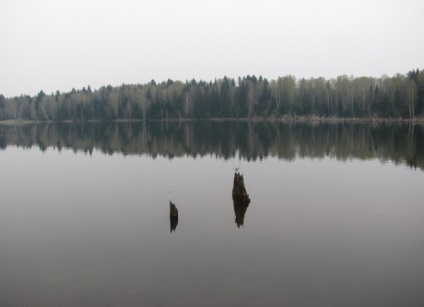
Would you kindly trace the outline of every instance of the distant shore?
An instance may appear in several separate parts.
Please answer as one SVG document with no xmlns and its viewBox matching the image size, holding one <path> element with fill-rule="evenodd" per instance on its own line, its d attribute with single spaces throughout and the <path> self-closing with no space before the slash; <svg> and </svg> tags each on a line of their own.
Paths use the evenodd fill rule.
<svg viewBox="0 0 424 307">
<path fill-rule="evenodd" d="M 271 122 L 294 123 L 401 123 L 424 124 L 424 116 L 421 116 L 413 118 L 383 118 L 369 117 L 365 118 L 353 117 L 349 118 L 335 117 L 311 116 L 292 116 L 270 117 L 257 117 L 243 118 L 221 118 L 199 119 L 180 118 L 158 119 L 150 119 L 146 122 L 172 122 L 203 121 L 226 122 L 230 121 L 255 122 Z M 0 120 L 0 125 L 23 125 L 49 123 L 64 123 L 68 124 L 79 123 L 104 123 L 139 122 L 143 122 L 143 119 L 119 119 L 110 121 L 98 120 L 91 120 L 83 121 L 79 120 L 73 121 L 68 120 L 62 121 L 49 121 L 23 120 L 17 119 L 15 120 Z"/>
</svg>

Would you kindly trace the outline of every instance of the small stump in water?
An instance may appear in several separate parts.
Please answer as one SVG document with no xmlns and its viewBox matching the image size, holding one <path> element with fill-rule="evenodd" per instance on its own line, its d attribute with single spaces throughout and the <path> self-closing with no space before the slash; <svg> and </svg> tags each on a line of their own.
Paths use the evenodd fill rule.
<svg viewBox="0 0 424 307">
<path fill-rule="evenodd" d="M 173 204 L 170 200 L 170 232 L 175 231 L 178 223 L 178 210 L 174 203 Z"/>
<path fill-rule="evenodd" d="M 173 204 L 170 200 L 170 217 L 173 218 L 177 218 L 178 220 L 178 210 L 174 203 Z"/>
</svg>

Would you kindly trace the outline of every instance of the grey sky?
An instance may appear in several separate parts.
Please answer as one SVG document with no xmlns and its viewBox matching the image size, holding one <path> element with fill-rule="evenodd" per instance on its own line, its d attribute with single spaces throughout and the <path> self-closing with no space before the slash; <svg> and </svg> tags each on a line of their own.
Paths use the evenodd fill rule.
<svg viewBox="0 0 424 307">
<path fill-rule="evenodd" d="M 119 85 L 123 83 L 144 83 L 154 79 L 158 81 L 196 79 L 210 80 L 227 76 L 235 78 L 249 74 L 261 75 L 271 79 L 289 74 L 305 78 L 322 76 L 328 78 L 336 77 L 341 74 L 379 77 L 384 74 L 404 73 L 415 68 L 424 69 L 424 0 L 353 1 L 329 0 L 318 1 L 226 0 L 202 1 L 196 0 L 116 1 L 94 0 L 0 0 L 0 92 L 7 97 L 23 94 L 34 95 L 43 89 L 47 94 L 57 90 L 67 91 L 89 85 L 94 89 L 104 85 Z"/>
</svg>

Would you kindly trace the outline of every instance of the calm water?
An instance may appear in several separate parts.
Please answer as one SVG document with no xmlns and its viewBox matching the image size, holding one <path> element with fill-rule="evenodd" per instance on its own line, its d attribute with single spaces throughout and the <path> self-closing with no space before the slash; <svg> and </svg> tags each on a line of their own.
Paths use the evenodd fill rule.
<svg viewBox="0 0 424 307">
<path fill-rule="evenodd" d="M 76 125 L 0 126 L 0 275 L 0 306 L 317 306 L 424 306 L 424 204 L 423 200 L 424 166 L 424 128 L 415 126 L 313 125 L 290 125 L 239 123 L 161 123 L 147 125 L 127 124 L 114 125 Z M 235 167 L 243 174 L 251 202 L 237 224 L 231 193 Z M 175 231 L 170 232 L 169 200 L 178 206 L 179 218 Z"/>
</svg>

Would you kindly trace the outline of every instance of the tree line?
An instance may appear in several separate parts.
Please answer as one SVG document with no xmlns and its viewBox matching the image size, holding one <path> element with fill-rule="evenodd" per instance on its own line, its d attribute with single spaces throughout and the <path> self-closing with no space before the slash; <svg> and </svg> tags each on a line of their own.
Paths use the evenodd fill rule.
<svg viewBox="0 0 424 307">
<path fill-rule="evenodd" d="M 146 84 L 121 85 L 116 87 L 104 86 L 94 91 L 89 87 L 64 93 L 58 91 L 49 95 L 41 91 L 35 96 L 24 95 L 7 98 L 0 94 L 0 120 L 69 121 L 157 120 L 180 119 L 202 119 L 223 118 L 234 119 L 259 117 L 270 118 L 279 118 L 283 116 L 308 116 L 354 118 L 394 118 L 413 119 L 424 115 L 424 70 L 409 71 L 406 75 L 384 76 L 379 78 L 367 77 L 340 76 L 334 79 L 316 78 L 298 79 L 290 75 L 269 81 L 261 76 L 247 76 L 234 79 L 226 77 L 209 82 L 192 80 L 184 82 L 169 80 L 158 84 L 153 80 Z"/>
<path fill-rule="evenodd" d="M 227 121 L 223 122 L 209 121 L 150 121 L 152 122 L 84 123 L 75 124 L 69 123 L 45 123 L 30 125 L 8 125 L 0 126 L 0 150 L 12 145 L 27 149 L 37 145 L 43 151 L 50 147 L 60 151 L 66 149 L 90 154 L 95 150 L 107 154 L 162 156 L 170 158 L 188 156 L 194 157 L 213 156 L 225 159 L 241 158 L 249 161 L 266 158 L 271 156 L 290 161 L 299 157 L 316 158 L 330 157 L 345 161 L 351 158 L 388 160 L 424 170 L 424 126 L 409 124 L 365 124 L 351 123 L 347 124 L 335 123 L 285 123 L 274 121 Z"/>
</svg>

